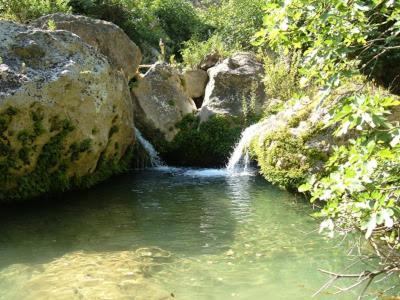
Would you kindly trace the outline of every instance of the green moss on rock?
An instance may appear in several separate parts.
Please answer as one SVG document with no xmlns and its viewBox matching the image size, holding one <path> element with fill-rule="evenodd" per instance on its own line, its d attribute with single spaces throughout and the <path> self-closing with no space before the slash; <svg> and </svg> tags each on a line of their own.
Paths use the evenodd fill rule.
<svg viewBox="0 0 400 300">
<path fill-rule="evenodd" d="M 69 176 L 67 171 L 71 168 L 71 163 L 79 159 L 81 154 L 90 152 L 92 148 L 92 140 L 89 138 L 73 143 L 68 147 L 67 140 L 76 129 L 72 122 L 68 119 L 63 119 L 58 116 L 50 117 L 49 122 L 50 130 L 53 134 L 48 141 L 39 150 L 35 144 L 36 134 L 41 134 L 45 131 L 34 129 L 42 127 L 43 116 L 32 113 L 31 118 L 32 123 L 31 128 L 22 129 L 18 134 L 17 139 L 21 144 L 21 148 L 13 149 L 3 134 L 0 138 L 0 202 L 13 202 L 20 201 L 35 197 L 40 195 L 61 192 L 74 188 L 82 188 L 87 187 L 107 178 L 113 174 L 122 172 L 127 169 L 132 158 L 132 151 L 128 150 L 126 155 L 121 158 L 116 154 L 112 157 L 106 157 L 105 152 L 101 155 L 96 168 L 92 173 L 79 178 Z M 22 176 L 17 175 L 16 171 L 23 166 L 31 164 L 30 158 L 31 152 L 40 151 L 33 170 L 27 174 Z M 116 132 L 114 128 L 110 132 Z M 8 124 L 11 122 L 7 119 Z"/>
<path fill-rule="evenodd" d="M 64 142 L 68 135 L 75 129 L 71 122 L 67 120 L 63 122 L 64 125 L 58 133 L 49 139 L 49 140 L 42 148 L 37 160 L 34 170 L 27 175 L 16 178 L 16 186 L 12 189 L 7 190 L 0 198 L 6 199 L 8 201 L 32 197 L 51 191 L 65 191 L 69 186 L 69 181 L 66 173 L 68 165 L 63 156 L 64 148 Z M 29 163 L 29 158 L 20 153 L 20 157 L 25 163 Z M 28 158 L 27 162 L 24 158 Z"/>
<path fill-rule="evenodd" d="M 265 136 L 262 142 L 253 142 L 252 147 L 252 154 L 256 159 L 260 168 L 261 173 L 268 181 L 272 183 L 288 189 L 291 189 L 297 186 L 303 182 L 307 176 L 310 165 L 309 157 L 307 155 L 309 150 L 304 146 L 304 142 L 301 138 L 294 137 L 286 131 L 278 131 Z"/>
<path fill-rule="evenodd" d="M 78 188 L 85 188 L 89 187 L 110 177 L 115 174 L 123 173 L 130 169 L 133 160 L 134 154 L 134 145 L 131 145 L 126 151 L 124 155 L 119 159 L 116 154 L 113 158 L 106 158 L 105 153 L 100 156 L 97 166 L 94 172 L 86 175 L 79 178 L 75 177 L 71 179 L 72 185 Z"/>
<path fill-rule="evenodd" d="M 303 183 L 310 174 L 319 171 L 329 156 L 329 147 L 327 143 L 327 139 L 332 136 L 320 121 L 316 121 L 310 122 L 310 117 L 315 107 L 315 102 L 304 103 L 303 107 L 294 111 L 291 105 L 282 109 L 281 113 L 276 115 L 279 120 L 275 122 L 279 124 L 277 128 L 265 126 L 266 132 L 261 132 L 251 143 L 251 152 L 252 156 L 257 162 L 260 168 L 260 172 L 269 182 L 290 190 L 297 190 L 297 187 Z M 296 113 L 293 114 L 285 113 L 285 109 Z M 287 115 L 292 117 L 286 118 Z"/>
</svg>

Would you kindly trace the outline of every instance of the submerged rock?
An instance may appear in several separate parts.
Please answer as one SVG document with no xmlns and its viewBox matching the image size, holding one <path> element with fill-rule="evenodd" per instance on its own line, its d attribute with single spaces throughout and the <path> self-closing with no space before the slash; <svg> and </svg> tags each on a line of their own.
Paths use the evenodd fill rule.
<svg viewBox="0 0 400 300">
<path fill-rule="evenodd" d="M 263 65 L 256 58 L 254 54 L 248 53 L 237 53 L 214 67 L 208 69 L 209 81 L 206 88 L 204 100 L 200 113 L 201 120 L 206 121 L 212 114 L 226 114 L 234 116 L 242 116 L 247 113 L 260 114 L 263 106 L 266 101 L 266 97 L 262 80 L 264 74 Z"/>
<path fill-rule="evenodd" d="M 7 295 L 13 299 L 29 299 L 33 300 L 52 299 L 66 300 L 77 299 L 113 299 L 162 300 L 173 299 L 172 294 L 158 284 L 155 279 L 147 275 L 149 271 L 160 267 L 171 260 L 162 249 L 149 249 L 149 251 L 156 251 L 155 255 L 148 257 L 143 257 L 140 252 L 148 249 L 139 249 L 135 251 L 93 251 L 89 252 L 77 251 L 70 252 L 49 262 L 33 266 L 18 264 L 11 265 L 0 272 L 0 280 L 9 285 L 13 284 L 19 286 L 13 292 Z"/>
<path fill-rule="evenodd" d="M 135 76 L 142 58 L 141 52 L 138 46 L 125 34 L 123 30 L 113 23 L 101 20 L 90 18 L 85 16 L 59 13 L 44 16 L 32 22 L 30 25 L 44 29 L 48 29 L 50 22 L 54 22 L 57 30 L 67 30 L 74 33 L 79 36 L 88 44 L 92 46 L 109 58 L 112 65 L 118 70 L 122 69 L 129 80 Z"/>
<path fill-rule="evenodd" d="M 75 34 L 67 31 L 49 31 L 21 25 L 12 22 L 0 21 L 0 56 L 3 60 L 0 71 L 0 201 L 8 201 L 35 196 L 48 192 L 64 190 L 77 185 L 87 185 L 112 174 L 127 149 L 134 142 L 133 121 L 133 107 L 128 87 L 123 72 L 115 70 L 104 56 L 91 47 Z"/>
<path fill-rule="evenodd" d="M 192 113 L 197 110 L 195 104 L 185 91 L 184 84 L 180 75 L 173 67 L 165 63 L 155 63 L 143 77 L 139 78 L 132 90 L 132 94 L 135 102 L 135 114 L 137 127 L 141 129 L 148 128 L 161 132 L 167 141 L 171 141 L 178 132 L 176 125 L 184 116 Z"/>
</svg>

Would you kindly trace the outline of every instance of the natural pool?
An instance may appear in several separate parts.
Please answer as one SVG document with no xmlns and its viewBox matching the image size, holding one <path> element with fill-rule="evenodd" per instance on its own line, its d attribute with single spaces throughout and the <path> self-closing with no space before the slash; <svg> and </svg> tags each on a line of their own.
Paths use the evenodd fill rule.
<svg viewBox="0 0 400 300">
<path fill-rule="evenodd" d="M 316 270 L 320 268 L 341 272 L 350 262 L 346 256 L 349 246 L 347 242 L 339 243 L 340 240 L 326 240 L 316 232 L 319 223 L 310 217 L 310 206 L 291 194 L 273 187 L 257 176 L 240 176 L 230 177 L 222 170 L 207 170 L 161 168 L 122 175 L 89 190 L 64 194 L 50 203 L 32 203 L 19 208 L 3 207 L 0 212 L 0 300 L 41 299 L 307 299 L 329 278 Z M 354 299 L 356 294 L 334 295 L 324 292 L 316 299 Z"/>
</svg>

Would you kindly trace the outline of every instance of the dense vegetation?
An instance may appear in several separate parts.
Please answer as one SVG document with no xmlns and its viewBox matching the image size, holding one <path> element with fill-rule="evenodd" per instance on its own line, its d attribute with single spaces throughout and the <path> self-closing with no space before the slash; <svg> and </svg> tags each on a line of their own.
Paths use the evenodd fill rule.
<svg viewBox="0 0 400 300">
<path fill-rule="evenodd" d="M 285 131 L 266 137 L 263 144 L 257 145 L 255 152 L 263 173 L 268 180 L 285 187 L 300 190 L 321 208 L 319 215 L 322 219 L 321 228 L 330 234 L 361 231 L 382 260 L 382 270 L 362 273 L 357 280 L 368 284 L 377 275 L 399 271 L 400 230 L 400 151 L 399 98 L 395 95 L 400 93 L 400 2 L 388 0 L 351 1 L 345 0 L 294 0 L 290 1 L 270 0 L 222 0 L 219 4 L 205 3 L 199 9 L 184 0 L 142 0 L 138 1 L 118 0 L 12 0 L 0 3 L 0 16 L 26 22 L 41 15 L 58 11 L 79 13 L 117 23 L 144 51 L 148 60 L 154 60 L 154 51 L 158 52 L 160 38 L 167 46 L 167 58 L 182 63 L 187 67 L 195 67 L 206 54 L 217 51 L 222 57 L 238 50 L 258 51 L 265 61 L 266 74 L 265 83 L 269 95 L 278 99 L 276 106 L 267 108 L 266 117 L 285 109 L 285 103 L 308 97 L 314 99 L 313 103 L 332 103 L 329 121 L 317 130 L 332 130 L 334 139 L 342 141 L 331 149 L 329 155 L 321 158 L 318 153 L 310 153 L 305 145 L 311 136 L 295 139 Z M 158 145 L 161 152 L 173 162 L 181 152 L 181 164 L 194 159 L 198 165 L 211 165 L 224 160 L 233 140 L 238 137 L 240 128 L 218 117 L 206 124 L 200 125 L 195 117 L 190 116 L 179 125 L 181 130 L 173 143 Z M 305 177 L 306 165 L 301 161 L 294 161 L 292 154 L 303 150 L 323 162 L 324 166 L 310 178 Z M 272 156 L 290 156 L 290 169 L 278 171 L 272 161 Z M 210 153 L 204 150 L 211 141 L 219 140 L 220 144 Z M 309 112 L 299 118 L 290 120 L 292 127 L 309 116 Z M 273 141 L 274 149 L 269 148 Z"/>
<path fill-rule="evenodd" d="M 399 229 L 400 137 L 399 117 L 396 108 L 400 103 L 395 95 L 372 92 L 367 88 L 368 84 L 362 84 L 338 96 L 327 127 L 332 126 L 336 128 L 334 136 L 346 136 L 344 145 L 336 146 L 323 171 L 316 174 L 300 187 L 300 191 L 309 193 L 313 202 L 319 201 L 323 208 L 319 214 L 324 220 L 321 225 L 321 230 L 328 230 L 331 234 L 335 231 L 342 233 L 361 230 L 372 244 L 378 256 L 382 258 L 382 270 L 374 272 L 365 272 L 357 279 L 360 283 L 367 282 L 367 286 L 375 276 L 398 270 L 400 264 L 398 256 L 399 244 Z M 330 1 L 297 0 L 289 2 L 271 1 L 267 4 L 264 28 L 258 34 L 260 44 L 268 43 L 275 51 L 288 54 L 300 50 L 301 56 L 299 67 L 302 85 L 315 84 L 323 91 L 320 97 L 322 102 L 338 87 L 354 79 L 362 73 L 366 76 L 364 82 L 374 80 L 396 94 L 399 90 L 398 69 L 387 66 L 399 64 L 400 50 L 400 3 L 393 1 L 350 1 L 340 0 Z"/>
<path fill-rule="evenodd" d="M 187 115 L 178 125 L 180 131 L 174 139 L 170 142 L 162 142 L 161 145 L 157 145 L 161 156 L 171 165 L 194 166 L 206 167 L 225 166 L 230 154 L 233 150 L 233 146 L 240 137 L 241 132 L 245 126 L 244 121 L 237 117 L 229 117 L 216 115 L 212 117 L 207 122 L 201 123 L 198 117 L 191 115 Z M 213 145 L 211 148 L 209 145 Z"/>
<path fill-rule="evenodd" d="M 141 0 L 137 1 L 119 0 L 12 0 L 0 2 L 0 18 L 12 19 L 21 22 L 28 22 L 43 15 L 58 12 L 81 14 L 115 23 L 123 29 L 141 48 L 145 55 L 145 61 L 154 62 L 161 55 L 159 47 L 160 39 L 166 46 L 166 56 L 181 60 L 182 54 L 189 65 L 194 65 L 193 61 L 197 56 L 197 62 L 201 59 L 198 54 L 215 50 L 225 54 L 237 49 L 255 49 L 249 42 L 249 38 L 258 30 L 262 23 L 262 11 L 263 1 L 257 0 L 246 1 L 242 0 L 226 0 L 216 3 L 211 1 L 204 4 L 208 9 L 195 8 L 190 2 L 183 0 Z M 190 47 L 190 51 L 184 51 Z"/>
</svg>

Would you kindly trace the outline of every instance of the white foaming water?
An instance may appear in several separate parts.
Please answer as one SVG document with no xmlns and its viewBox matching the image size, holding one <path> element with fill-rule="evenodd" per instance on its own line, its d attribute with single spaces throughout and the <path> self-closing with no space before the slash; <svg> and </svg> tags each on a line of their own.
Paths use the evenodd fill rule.
<svg viewBox="0 0 400 300">
<path fill-rule="evenodd" d="M 184 176 L 199 177 L 224 177 L 227 175 L 227 171 L 224 169 L 187 169 L 183 174 Z"/>
<path fill-rule="evenodd" d="M 139 130 L 135 127 L 135 131 L 136 137 L 137 139 L 144 149 L 148 154 L 150 159 L 150 162 L 153 167 L 161 167 L 164 165 L 158 153 L 150 142 L 144 138 Z"/>
<path fill-rule="evenodd" d="M 154 170 L 165 173 L 170 173 L 176 175 L 194 177 L 202 178 L 215 177 L 225 177 L 229 175 L 226 169 L 200 168 L 175 167 L 163 166 L 159 166 L 152 169 Z"/>
<path fill-rule="evenodd" d="M 234 150 L 230 158 L 226 168 L 230 174 L 235 174 L 239 173 L 252 174 L 249 170 L 250 162 L 249 148 L 252 140 L 259 131 L 261 127 L 261 123 L 251 125 L 242 132 L 240 141 L 236 145 Z"/>
</svg>

